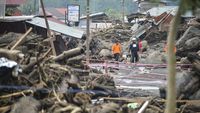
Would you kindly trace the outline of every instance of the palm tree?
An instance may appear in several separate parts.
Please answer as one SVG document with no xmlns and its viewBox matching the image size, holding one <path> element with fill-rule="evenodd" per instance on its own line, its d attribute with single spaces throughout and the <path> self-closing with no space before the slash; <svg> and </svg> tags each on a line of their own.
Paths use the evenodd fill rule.
<svg viewBox="0 0 200 113">
<path fill-rule="evenodd" d="M 200 0 L 181 0 L 179 6 L 179 7 L 175 16 L 173 20 L 169 30 L 169 34 L 167 39 L 168 47 L 168 57 L 167 61 L 168 73 L 168 78 L 167 97 L 167 102 L 165 112 L 168 113 L 175 113 L 176 111 L 176 84 L 175 80 L 176 72 L 175 66 L 176 68 L 176 60 L 174 50 L 175 43 L 175 39 L 177 31 L 177 27 L 178 27 L 180 22 L 180 18 L 182 14 L 186 14 L 184 13 L 189 10 L 194 12 L 199 6 L 200 8 Z"/>
</svg>

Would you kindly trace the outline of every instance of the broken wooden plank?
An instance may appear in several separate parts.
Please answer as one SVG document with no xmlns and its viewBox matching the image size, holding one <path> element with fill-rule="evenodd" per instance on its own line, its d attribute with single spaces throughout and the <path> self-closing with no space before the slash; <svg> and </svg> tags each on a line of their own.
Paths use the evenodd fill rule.
<svg viewBox="0 0 200 113">
<path fill-rule="evenodd" d="M 8 113 L 8 112 L 11 108 L 10 104 L 9 106 L 0 107 L 0 113 Z"/>
<path fill-rule="evenodd" d="M 14 50 L 16 47 L 22 43 L 22 41 L 24 41 L 27 35 L 32 31 L 32 27 L 30 28 L 29 29 L 25 34 L 21 36 L 19 40 L 16 42 L 14 46 L 12 46 L 10 50 Z"/>
<path fill-rule="evenodd" d="M 176 103 L 200 103 L 200 100 L 176 100 Z M 155 101 L 159 102 L 164 103 L 167 101 L 164 99 L 160 99 Z"/>
<path fill-rule="evenodd" d="M 144 113 L 145 110 L 149 104 L 149 101 L 146 101 L 137 113 Z"/>
<path fill-rule="evenodd" d="M 44 6 L 43 1 L 44 0 L 40 0 L 41 5 L 44 16 L 47 30 L 48 36 L 49 38 L 50 36 L 50 43 L 52 50 L 54 56 L 56 56 L 56 52 L 55 47 L 53 41 L 55 40 L 52 40 L 56 38 L 55 37 L 51 37 L 51 33 L 50 29 L 47 18 Z"/>
<path fill-rule="evenodd" d="M 20 52 L 21 51 L 15 50 L 1 49 L 0 50 L 0 57 L 4 57 L 10 59 L 11 60 L 18 61 L 18 60 L 23 58 L 24 56 L 25 55 Z"/>
<path fill-rule="evenodd" d="M 123 97 L 119 98 L 105 97 L 103 97 L 104 100 L 115 101 L 119 101 L 132 102 L 141 103 L 147 100 L 151 100 L 150 99 L 149 97 L 137 97 L 132 99 Z"/>
<path fill-rule="evenodd" d="M 33 91 L 31 90 L 25 90 L 23 91 L 22 91 L 10 94 L 6 95 L 0 96 L 0 99 L 7 98 L 15 96 L 25 95 L 26 94 L 33 93 Z"/>
</svg>

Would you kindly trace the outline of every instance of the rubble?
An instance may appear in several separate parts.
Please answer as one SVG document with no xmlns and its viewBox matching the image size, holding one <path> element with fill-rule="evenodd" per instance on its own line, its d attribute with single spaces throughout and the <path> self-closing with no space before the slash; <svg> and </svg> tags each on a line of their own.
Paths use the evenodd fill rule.
<svg viewBox="0 0 200 113">
<path fill-rule="evenodd" d="M 84 112 L 95 111 L 90 105 L 93 98 L 103 97 L 110 96 L 117 96 L 115 86 L 112 78 L 102 76 L 98 77 L 96 76 L 90 77 L 87 68 L 83 62 L 85 60 L 84 53 L 85 49 L 83 46 L 79 46 L 73 45 L 73 41 L 68 41 L 68 44 L 66 44 L 69 48 L 62 52 L 60 55 L 51 57 L 50 54 L 51 50 L 49 45 L 46 44 L 45 38 L 36 35 L 31 33 L 25 39 L 21 45 L 15 45 L 16 49 L 12 50 L 7 49 L 7 44 L 1 47 L 5 48 L 0 51 L 1 58 L 4 57 L 14 61 L 22 67 L 22 72 L 18 73 L 18 76 L 13 76 L 13 73 L 5 73 L 1 75 L 0 88 L 1 92 L 0 97 L 1 98 L 0 105 L 3 110 L 1 111 L 7 112 L 9 111 L 13 113 L 24 113 L 30 110 L 29 112 L 33 113 L 41 111 L 48 112 L 62 112 L 66 111 L 77 112 L 79 111 Z M 12 37 L 19 37 L 19 34 L 12 33 Z M 21 51 L 21 47 L 28 48 L 24 51 Z M 22 108 L 26 105 L 29 105 L 31 103 L 30 107 Z M 104 109 L 108 112 L 114 110 L 109 108 L 108 110 Z M 102 109 L 97 108 L 96 107 L 100 113 Z M 9 48 L 14 47 L 11 44 Z M 7 70 L 7 72 L 12 72 L 11 70 Z M 14 39 L 7 43 L 13 42 Z M 21 96 L 31 96 L 29 97 L 23 97 Z M 10 106 L 4 109 L 5 106 Z M 47 100 L 51 102 L 46 103 Z M 58 103 L 59 104 L 50 104 L 53 103 Z M 2 71 L 6 71 L 4 68 Z M 2 36 L 5 37 L 10 37 L 8 36 Z M 24 56 L 20 55 L 23 54 Z M 4 77 L 4 79 L 1 78 Z"/>
<path fill-rule="evenodd" d="M 162 50 L 163 44 L 167 37 L 167 33 L 165 32 L 158 31 L 154 25 L 152 29 L 148 29 L 141 37 L 143 46 L 143 52 L 140 53 L 141 58 L 138 66 L 125 64 L 127 59 L 122 59 L 120 63 L 112 61 L 111 46 L 115 40 L 119 40 L 123 48 L 123 55 L 128 55 L 127 50 L 130 38 L 136 35 L 134 31 L 130 30 L 131 26 L 126 26 L 116 25 L 116 26 L 98 31 L 92 33 L 92 38 L 90 44 L 90 53 L 92 60 L 97 60 L 96 62 L 105 63 L 105 59 L 119 65 L 113 68 L 104 66 L 96 69 L 90 68 L 85 62 L 85 45 L 83 44 L 83 40 L 69 37 L 62 37 L 61 35 L 57 35 L 54 42 L 57 55 L 52 57 L 51 55 L 52 48 L 42 36 L 31 33 L 27 34 L 19 44 L 13 45 L 20 40 L 18 37 L 23 36 L 22 34 L 10 33 L 0 36 L 0 55 L 1 59 L 4 57 L 15 62 L 15 65 L 20 65 L 22 72 L 19 71 L 17 76 L 13 73 L 5 73 L 0 76 L 0 112 L 22 113 L 29 112 L 34 113 L 38 112 L 49 113 L 60 113 L 64 112 L 79 113 L 113 113 L 117 112 L 128 113 L 140 111 L 147 113 L 164 113 L 166 92 L 165 90 L 166 74 L 166 65 L 162 64 L 166 62 L 166 57 Z M 198 54 L 199 48 L 198 41 L 199 43 L 199 28 L 189 27 L 182 37 L 177 42 L 177 55 L 181 57 L 183 63 L 192 63 L 194 68 L 185 68 L 189 70 L 183 70 L 183 66 L 178 66 L 177 81 L 177 108 L 177 112 L 185 112 L 190 111 L 199 112 L 198 106 L 188 99 L 199 99 L 199 76 L 200 69 L 199 65 L 200 59 Z M 141 89 L 134 89 L 134 85 L 131 89 L 132 93 L 122 90 L 127 88 L 126 84 L 131 84 L 141 86 Z M 123 62 L 126 67 L 121 70 L 119 64 Z M 139 64 L 142 63 L 149 64 L 145 68 L 141 68 L 143 64 Z M 150 90 L 145 93 L 141 90 L 146 88 Z M 124 86 L 119 86 L 117 85 L 123 81 Z M 150 95 L 157 96 L 157 98 L 149 97 Z M 149 87 L 143 87 L 144 84 L 149 85 Z M 11 72 L 12 71 L 3 69 L 3 71 Z M 151 86 L 157 85 L 153 89 Z M 108 74 L 115 75 L 113 76 L 108 76 Z M 154 65 L 159 63 L 159 66 Z"/>
</svg>

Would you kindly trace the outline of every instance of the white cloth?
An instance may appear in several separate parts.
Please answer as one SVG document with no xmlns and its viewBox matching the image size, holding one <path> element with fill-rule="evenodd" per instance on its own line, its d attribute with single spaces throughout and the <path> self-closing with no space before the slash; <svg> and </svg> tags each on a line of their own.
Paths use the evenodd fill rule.
<svg viewBox="0 0 200 113">
<path fill-rule="evenodd" d="M 137 47 L 137 45 L 135 44 L 133 44 L 133 47 Z"/>
</svg>

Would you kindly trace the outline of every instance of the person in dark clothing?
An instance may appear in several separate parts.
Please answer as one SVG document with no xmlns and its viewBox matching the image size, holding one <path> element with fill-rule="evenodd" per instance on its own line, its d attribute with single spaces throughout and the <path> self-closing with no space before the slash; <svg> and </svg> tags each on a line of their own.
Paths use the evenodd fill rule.
<svg viewBox="0 0 200 113">
<path fill-rule="evenodd" d="M 136 38 L 134 38 L 133 37 L 132 42 L 129 46 L 129 54 L 131 51 L 131 62 L 134 63 L 138 62 L 139 60 L 138 52 L 139 50 L 139 46 L 137 42 L 136 43 Z"/>
</svg>

